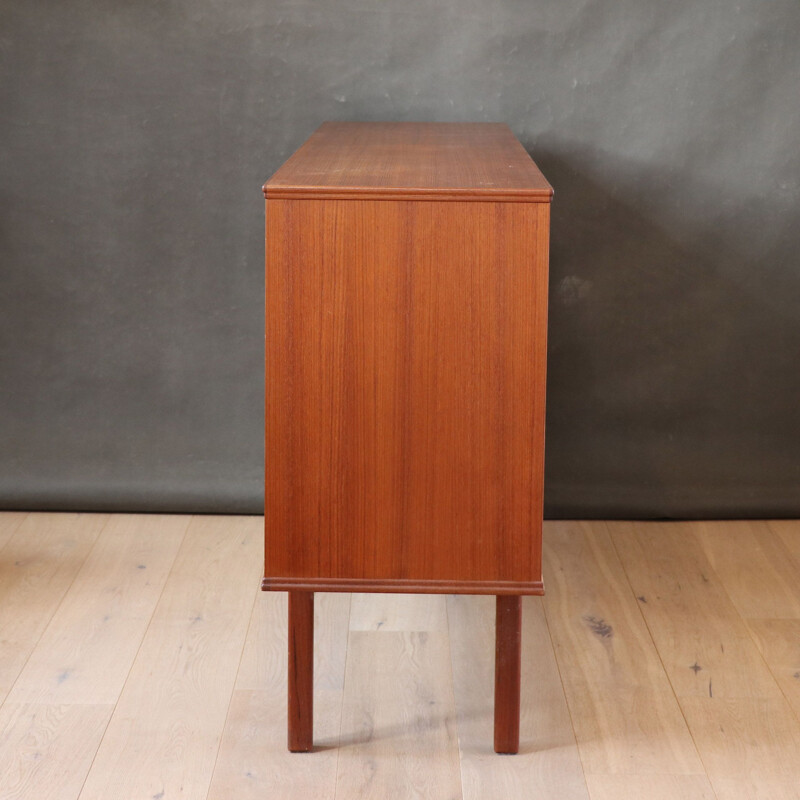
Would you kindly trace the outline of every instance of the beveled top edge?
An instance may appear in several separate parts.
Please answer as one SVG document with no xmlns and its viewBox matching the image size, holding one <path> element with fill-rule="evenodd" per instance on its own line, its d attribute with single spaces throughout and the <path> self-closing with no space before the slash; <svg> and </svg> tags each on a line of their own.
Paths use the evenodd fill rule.
<svg viewBox="0 0 800 800">
<path fill-rule="evenodd" d="M 447 189 L 423 191 L 423 190 L 376 189 L 369 187 L 354 187 L 350 189 L 316 189 L 308 187 L 270 187 L 266 184 L 261 188 L 266 199 L 296 199 L 341 200 L 437 200 L 503 202 L 525 202 L 550 203 L 553 196 L 553 189 L 525 192 L 513 192 L 494 190 L 479 192 L 465 190 Z"/>
<path fill-rule="evenodd" d="M 504 123 L 415 123 L 327 122 L 320 126 L 263 186 L 266 198 L 309 199 L 355 199 L 474 200 L 530 202 L 549 202 L 553 194 L 552 188 L 510 129 Z"/>
</svg>

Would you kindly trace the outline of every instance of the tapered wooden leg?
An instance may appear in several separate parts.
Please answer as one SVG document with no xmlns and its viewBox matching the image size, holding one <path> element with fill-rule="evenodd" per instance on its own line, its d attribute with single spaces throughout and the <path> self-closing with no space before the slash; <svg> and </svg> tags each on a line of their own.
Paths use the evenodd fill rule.
<svg viewBox="0 0 800 800">
<path fill-rule="evenodd" d="M 313 742 L 313 667 L 314 627 L 314 596 L 313 592 L 297 591 L 289 591 L 288 596 L 288 749 L 292 752 L 307 752 L 312 750 Z"/>
<path fill-rule="evenodd" d="M 494 752 L 505 754 L 516 754 L 519 749 L 520 691 L 521 669 L 521 614 L 522 608 L 520 596 L 496 596 L 496 645 L 495 680 Z"/>
</svg>

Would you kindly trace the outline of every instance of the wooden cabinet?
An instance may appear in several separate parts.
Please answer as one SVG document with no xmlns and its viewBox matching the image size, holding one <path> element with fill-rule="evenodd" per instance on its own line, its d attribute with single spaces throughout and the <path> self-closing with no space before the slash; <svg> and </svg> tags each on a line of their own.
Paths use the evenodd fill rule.
<svg viewBox="0 0 800 800">
<path fill-rule="evenodd" d="M 504 629 L 518 624 L 520 594 L 542 594 L 541 559 L 549 212 L 552 189 L 507 126 L 496 124 L 416 123 L 324 123 L 266 184 L 266 402 L 265 589 L 291 592 L 290 641 L 308 661 L 290 680 L 290 749 L 311 748 L 310 663 L 314 591 L 491 593 L 506 598 L 498 604 L 498 648 Z M 520 656 L 512 645 L 511 664 Z"/>
</svg>

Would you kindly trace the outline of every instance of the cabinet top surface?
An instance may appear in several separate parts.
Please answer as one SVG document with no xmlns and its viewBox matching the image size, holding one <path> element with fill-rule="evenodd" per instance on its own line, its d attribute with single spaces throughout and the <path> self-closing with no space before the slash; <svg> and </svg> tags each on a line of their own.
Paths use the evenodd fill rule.
<svg viewBox="0 0 800 800">
<path fill-rule="evenodd" d="M 325 122 L 264 185 L 266 198 L 396 199 L 469 200 L 550 202 L 552 188 L 507 125 L 495 123 L 419 123 Z"/>
</svg>

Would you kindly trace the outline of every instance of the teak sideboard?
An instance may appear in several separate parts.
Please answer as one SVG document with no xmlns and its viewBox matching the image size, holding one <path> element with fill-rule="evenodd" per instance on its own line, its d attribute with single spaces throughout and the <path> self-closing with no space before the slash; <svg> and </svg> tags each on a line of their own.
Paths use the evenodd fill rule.
<svg viewBox="0 0 800 800">
<path fill-rule="evenodd" d="M 289 750 L 304 751 L 312 748 L 313 644 L 313 593 L 321 591 L 496 594 L 495 750 L 508 753 L 518 750 L 521 595 L 543 593 L 541 561 L 550 185 L 506 125 L 483 123 L 342 123 L 324 123 L 263 187 L 266 198 L 266 375 L 265 590 L 289 592 Z"/>
</svg>

